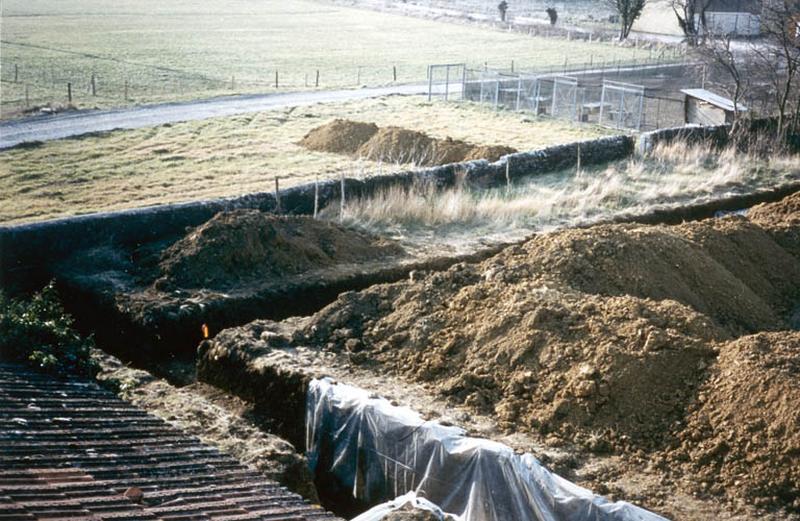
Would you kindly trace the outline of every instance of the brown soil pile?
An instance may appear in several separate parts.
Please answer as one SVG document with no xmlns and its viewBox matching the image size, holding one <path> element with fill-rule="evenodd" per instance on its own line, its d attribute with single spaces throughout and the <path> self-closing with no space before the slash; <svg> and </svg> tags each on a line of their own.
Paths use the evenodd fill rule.
<svg viewBox="0 0 800 521">
<path fill-rule="evenodd" d="M 800 511 L 800 332 L 778 332 L 747 336 L 723 345 L 711 376 L 702 386 L 696 403 L 689 414 L 686 428 L 679 434 L 680 446 L 662 460 L 669 465 L 683 464 L 696 489 L 717 494 L 725 493 L 729 496 L 762 506 L 773 504 L 788 505 L 790 510 Z"/>
<path fill-rule="evenodd" d="M 578 229 L 543 235 L 519 248 L 506 249 L 494 261 L 503 266 L 507 276 L 518 280 L 537 276 L 588 293 L 604 295 L 630 295 L 643 298 L 676 300 L 705 314 L 736 335 L 784 328 L 790 310 L 797 304 L 800 293 L 800 260 L 792 256 L 765 231 L 741 218 L 727 218 L 702 221 L 676 226 L 613 225 Z"/>
<path fill-rule="evenodd" d="M 377 125 L 338 119 L 321 126 L 308 133 L 299 144 L 311 150 L 352 155 L 382 162 L 428 166 L 441 165 L 479 159 L 495 161 L 504 155 L 517 152 L 512 147 L 473 145 L 466 142 L 449 138 L 441 139 L 433 138 L 424 133 L 393 126 L 378 129 Z"/>
<path fill-rule="evenodd" d="M 727 336 L 704 316 L 671 300 L 658 302 L 626 296 L 607 298 L 548 287 L 534 281 L 509 283 L 480 273 L 481 268 L 459 265 L 445 273 L 435 274 L 419 283 L 386 285 L 341 297 L 338 302 L 321 311 L 304 331 L 309 341 L 326 344 L 327 348 L 356 351 L 355 359 L 369 359 L 419 380 L 432 382 L 439 392 L 482 412 L 496 415 L 503 426 L 550 432 L 598 450 L 656 446 L 693 394 L 694 386 L 714 353 L 707 343 Z"/>
<path fill-rule="evenodd" d="M 376 124 L 337 119 L 312 130 L 298 143 L 310 150 L 343 154 L 353 154 L 379 130 Z"/>
<path fill-rule="evenodd" d="M 158 287 L 204 287 L 208 288 L 229 287 L 240 283 L 244 280 L 286 276 L 343 263 L 362 262 L 402 254 L 402 249 L 394 243 L 332 223 L 299 216 L 278 216 L 253 210 L 238 210 L 220 213 L 162 252 L 159 266 L 162 278 L 157 281 Z"/>
<path fill-rule="evenodd" d="M 733 449 L 698 443 L 702 437 L 716 437 L 743 454 L 762 443 L 765 450 L 755 449 L 756 462 L 744 458 L 754 475 L 720 483 L 773 505 L 792 508 L 796 473 L 779 475 L 769 469 L 770 458 L 779 458 L 779 465 L 798 464 L 797 418 L 786 411 L 797 410 L 798 385 L 786 376 L 791 357 L 800 361 L 798 346 L 787 341 L 772 358 L 766 348 L 750 368 L 735 362 L 752 344 L 728 342 L 746 332 L 786 329 L 786 312 L 798 303 L 800 292 L 800 262 L 785 251 L 764 230 L 740 217 L 668 226 L 608 225 L 549 233 L 508 249 L 478 265 L 459 264 L 446 271 L 344 295 L 311 318 L 295 336 L 295 342 L 350 352 L 350 360 L 429 383 L 439 393 L 494 417 L 509 430 L 533 430 L 545 434 L 550 443 L 574 442 L 593 451 L 612 451 L 647 460 L 689 461 L 709 477 L 728 464 L 733 477 L 742 468 L 726 459 Z M 785 424 L 785 428 L 757 435 L 754 425 Z M 702 405 L 683 431 L 687 416 L 696 402 Z M 786 331 L 763 338 L 790 338 Z M 741 416 L 742 426 L 722 414 Z M 720 345 L 725 346 L 719 364 L 715 361 Z M 738 392 L 737 384 L 751 378 Z M 787 422 L 795 422 L 791 436 Z"/>
<path fill-rule="evenodd" d="M 800 190 L 778 202 L 758 205 L 747 211 L 747 218 L 765 228 L 775 241 L 797 258 L 800 259 Z"/>
<path fill-rule="evenodd" d="M 780 225 L 800 225 L 800 191 L 788 196 L 781 200 L 773 203 L 765 203 L 755 206 L 747 211 L 747 217 L 752 221 L 759 224 L 771 226 Z"/>
<path fill-rule="evenodd" d="M 500 145 L 486 145 L 488 146 L 475 145 L 472 149 L 463 159 L 463 161 L 469 161 L 483 159 L 493 162 L 498 160 L 505 155 L 516 153 L 518 151 L 511 147 Z"/>
</svg>

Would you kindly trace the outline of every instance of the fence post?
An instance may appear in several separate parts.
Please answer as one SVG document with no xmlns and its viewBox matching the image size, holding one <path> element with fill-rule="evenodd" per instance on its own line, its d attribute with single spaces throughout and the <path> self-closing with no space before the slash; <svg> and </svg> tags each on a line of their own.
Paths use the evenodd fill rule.
<svg viewBox="0 0 800 521">
<path fill-rule="evenodd" d="M 68 82 L 67 85 L 68 102 L 71 103 L 72 101 L 72 89 L 71 82 Z"/>
<path fill-rule="evenodd" d="M 316 219 L 318 215 L 319 199 L 319 175 L 315 176 L 314 195 L 314 201 L 313 218 Z"/>
<path fill-rule="evenodd" d="M 15 64 L 14 67 L 14 82 L 17 83 L 18 83 L 18 64 Z"/>
<path fill-rule="evenodd" d="M 581 148 L 580 141 L 577 145 L 577 149 L 576 168 L 576 174 L 579 174 L 581 169 Z"/>
<path fill-rule="evenodd" d="M 428 89 L 428 101 L 430 102 L 432 99 L 433 76 L 433 67 L 429 65 L 428 70 L 428 78 L 429 82 Z"/>
<path fill-rule="evenodd" d="M 393 66 L 393 81 L 396 82 L 397 80 L 397 70 L 396 66 Z"/>
<path fill-rule="evenodd" d="M 30 107 L 29 96 L 29 86 L 27 83 L 25 86 L 25 98 L 26 108 L 28 108 Z"/>
<path fill-rule="evenodd" d="M 449 63 L 446 67 L 446 72 L 445 91 L 445 95 L 444 97 L 445 101 L 448 101 L 449 93 L 450 66 Z"/>
<path fill-rule="evenodd" d="M 124 100 L 127 101 L 128 99 L 128 89 L 129 83 L 128 85 L 128 80 L 125 80 L 124 85 Z"/>
<path fill-rule="evenodd" d="M 92 96 L 96 96 L 96 82 L 95 75 L 96 74 L 92 73 L 91 78 L 91 86 Z"/>
<path fill-rule="evenodd" d="M 345 181 L 344 174 L 342 171 L 340 174 L 340 208 L 339 217 L 340 223 L 343 222 L 345 203 Z"/>
<path fill-rule="evenodd" d="M 280 214 L 281 212 L 281 205 L 279 187 L 279 177 L 276 176 L 274 181 L 275 183 L 275 191 L 276 209 L 276 213 Z"/>
<path fill-rule="evenodd" d="M 319 87 L 319 81 L 320 73 L 319 69 L 316 70 L 315 87 Z"/>
<path fill-rule="evenodd" d="M 278 89 L 279 87 L 279 74 L 277 69 L 275 72 L 275 88 Z"/>
<path fill-rule="evenodd" d="M 507 192 L 509 192 L 511 187 L 510 172 L 510 158 L 507 157 L 506 160 L 505 176 L 506 178 L 506 186 Z"/>
<path fill-rule="evenodd" d="M 515 65 L 514 63 L 514 59 L 512 59 L 511 62 L 511 73 L 514 73 L 515 68 L 514 65 Z"/>
<path fill-rule="evenodd" d="M 231 80 L 231 90 L 235 90 L 235 77 L 236 76 L 232 75 Z"/>
<path fill-rule="evenodd" d="M 361 85 L 361 71 L 362 67 L 358 65 L 357 70 L 357 81 L 356 85 L 359 86 Z"/>
</svg>

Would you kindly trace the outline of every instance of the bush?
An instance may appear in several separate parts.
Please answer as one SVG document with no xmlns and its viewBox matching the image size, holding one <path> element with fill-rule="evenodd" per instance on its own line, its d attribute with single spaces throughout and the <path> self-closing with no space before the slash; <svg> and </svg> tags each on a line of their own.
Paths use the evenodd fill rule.
<svg viewBox="0 0 800 521">
<path fill-rule="evenodd" d="M 73 374 L 94 378 L 100 369 L 97 362 L 91 359 L 91 350 L 94 346 L 93 337 L 83 337 L 73 329 L 73 318 L 65 312 L 60 302 L 53 281 L 29 300 L 10 299 L 0 291 L 0 354 L 4 360 L 21 361 L 52 374 L 62 375 Z"/>
</svg>

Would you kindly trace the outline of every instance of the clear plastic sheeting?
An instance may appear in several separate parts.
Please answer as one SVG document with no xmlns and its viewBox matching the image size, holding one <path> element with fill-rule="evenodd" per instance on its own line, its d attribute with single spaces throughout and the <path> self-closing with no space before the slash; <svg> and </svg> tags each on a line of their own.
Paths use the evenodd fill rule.
<svg viewBox="0 0 800 521">
<path fill-rule="evenodd" d="M 392 406 L 386 399 L 376 397 L 364 390 L 324 379 L 312 381 L 309 387 L 306 412 L 307 440 L 307 455 L 312 471 L 366 505 L 374 505 L 412 491 L 466 521 L 563 521 L 665 521 L 662 517 L 626 502 L 611 502 L 548 471 L 530 454 L 518 455 L 505 445 L 487 440 L 467 437 L 462 429 L 425 421 L 411 408 Z"/>
<path fill-rule="evenodd" d="M 413 491 L 392 500 L 378 505 L 374 507 L 353 519 L 350 521 L 380 521 L 394 511 L 410 507 L 415 510 L 431 512 L 438 520 L 445 521 L 458 520 L 458 516 L 444 513 L 440 508 L 428 500 L 417 496 Z"/>
</svg>

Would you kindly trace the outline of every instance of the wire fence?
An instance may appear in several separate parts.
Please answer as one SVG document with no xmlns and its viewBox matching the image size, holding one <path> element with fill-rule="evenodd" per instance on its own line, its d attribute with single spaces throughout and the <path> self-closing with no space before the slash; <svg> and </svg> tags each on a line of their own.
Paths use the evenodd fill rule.
<svg viewBox="0 0 800 521">
<path fill-rule="evenodd" d="M 516 71 L 511 69 L 469 69 L 463 64 L 433 65 L 429 67 L 429 99 L 438 98 L 471 101 L 489 105 L 498 110 L 521 111 L 577 123 L 592 123 L 612 128 L 642 131 L 675 126 L 684 124 L 684 100 L 679 90 L 699 86 L 703 66 L 681 59 L 665 59 L 660 56 L 651 60 L 639 61 L 589 62 L 537 70 Z"/>
<path fill-rule="evenodd" d="M 5 115 L 16 112 L 37 111 L 45 107 L 56 109 L 72 106 L 91 107 L 111 107 L 134 103 L 176 101 L 221 95 L 263 93 L 326 88 L 341 88 L 384 85 L 421 79 L 419 73 L 398 65 L 372 66 L 354 66 L 346 70 L 319 68 L 298 71 L 266 70 L 260 75 L 264 79 L 241 79 L 233 75 L 225 78 L 153 66 L 116 63 L 97 68 L 83 67 L 29 65 L 22 61 L 14 63 L 4 63 L 0 71 L 0 114 Z"/>
</svg>

